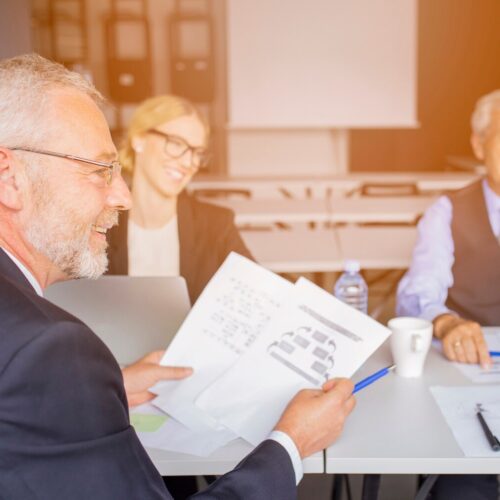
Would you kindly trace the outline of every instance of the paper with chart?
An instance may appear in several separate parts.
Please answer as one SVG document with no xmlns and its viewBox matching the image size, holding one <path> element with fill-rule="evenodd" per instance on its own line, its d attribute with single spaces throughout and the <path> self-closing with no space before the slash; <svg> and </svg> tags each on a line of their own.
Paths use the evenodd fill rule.
<svg viewBox="0 0 500 500">
<path fill-rule="evenodd" d="M 208 432 L 214 429 L 222 429 L 213 418 L 195 406 L 194 401 L 203 390 L 227 370 L 248 350 L 283 304 L 287 295 L 293 290 L 293 285 L 283 278 L 261 267 L 257 264 L 232 252 L 204 290 L 167 350 L 161 364 L 165 365 L 190 366 L 194 369 L 193 375 L 185 380 L 158 384 L 150 390 L 159 395 L 154 401 L 155 405 L 189 428 L 201 432 Z M 229 399 L 233 395 L 225 394 Z"/>
<path fill-rule="evenodd" d="M 475 383 L 500 383 L 500 357 L 492 357 L 493 365 L 489 370 L 482 369 L 480 365 L 473 364 L 455 363 L 454 364 L 462 373 Z M 500 327 L 484 327 L 482 328 L 486 342 L 490 351 L 500 351 Z"/>
<path fill-rule="evenodd" d="M 219 448 L 227 444 L 234 439 L 234 434 L 229 431 L 195 432 L 189 429 L 148 402 L 132 409 L 130 413 L 130 420 L 143 446 L 153 448 L 182 453 L 205 457 L 211 454 Z"/>
<path fill-rule="evenodd" d="M 248 352 L 229 370 L 215 382 L 197 399 L 196 404 L 219 422 L 254 445 L 265 439 L 276 423 L 290 399 L 301 389 L 319 387 L 330 377 L 350 377 L 390 334 L 389 330 L 366 315 L 344 304 L 331 295 L 302 277 L 296 284 L 288 303 L 273 319 Z"/>
<path fill-rule="evenodd" d="M 492 450 L 486 438 L 476 415 L 477 404 L 481 405 L 483 416 L 494 435 L 500 439 L 500 385 L 495 385 L 485 386 L 443 387 L 439 386 L 429 388 L 455 438 L 465 455 L 469 457 L 498 457 L 499 453 Z"/>
</svg>

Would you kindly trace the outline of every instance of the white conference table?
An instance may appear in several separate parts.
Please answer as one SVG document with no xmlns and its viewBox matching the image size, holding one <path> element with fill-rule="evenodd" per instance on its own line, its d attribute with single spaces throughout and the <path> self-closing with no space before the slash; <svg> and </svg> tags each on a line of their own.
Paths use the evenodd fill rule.
<svg viewBox="0 0 500 500">
<path fill-rule="evenodd" d="M 145 448 L 148 454 L 161 475 L 173 476 L 186 475 L 221 475 L 232 470 L 247 455 L 253 450 L 253 447 L 241 439 L 238 439 L 218 450 L 208 457 L 200 457 L 150 448 Z M 321 451 L 303 460 L 303 465 L 304 473 L 325 473 L 324 451 Z"/>
<path fill-rule="evenodd" d="M 408 226 L 375 226 L 318 228 L 295 227 L 290 230 L 258 230 L 240 231 L 243 239 L 258 262 L 265 267 L 275 272 L 334 272 L 343 270 L 345 259 L 354 259 L 359 261 L 362 269 L 404 269 L 409 267 L 417 233 L 416 227 Z"/>
<path fill-rule="evenodd" d="M 323 196 L 327 191 L 352 192 L 367 184 L 415 184 L 421 192 L 442 192 L 448 190 L 455 190 L 465 186 L 477 178 L 477 174 L 458 172 L 382 172 L 378 173 L 359 172 L 343 174 L 312 176 L 251 176 L 239 177 L 225 176 L 197 175 L 188 186 L 188 191 L 207 190 L 241 189 L 249 191 L 254 198 L 261 197 L 282 197 L 288 195 L 296 197 L 307 196 Z"/>
<path fill-rule="evenodd" d="M 248 225 L 271 224 L 276 222 L 287 223 L 329 222 L 336 223 L 414 223 L 437 198 L 433 196 L 364 197 L 356 197 L 334 196 L 329 199 L 306 198 L 254 199 L 209 199 L 210 202 L 231 209 L 235 214 L 235 221 L 238 226 Z"/>
<path fill-rule="evenodd" d="M 465 457 L 454 438 L 428 388 L 435 385 L 457 386 L 474 385 L 468 379 L 439 353 L 431 347 L 422 378 L 406 379 L 393 374 L 388 375 L 358 393 L 356 408 L 348 419 L 342 437 L 326 451 L 326 473 L 377 474 L 498 474 L 500 470 L 500 452 L 497 458 Z M 357 381 L 385 366 L 393 364 L 387 342 L 372 356 L 352 379 Z"/>
<path fill-rule="evenodd" d="M 235 221 L 238 226 L 248 225 L 271 224 L 276 222 L 289 223 L 327 222 L 331 220 L 327 201 L 323 199 L 273 198 L 261 199 L 225 199 L 211 198 L 206 200 L 211 203 L 231 209 L 235 214 Z"/>
</svg>

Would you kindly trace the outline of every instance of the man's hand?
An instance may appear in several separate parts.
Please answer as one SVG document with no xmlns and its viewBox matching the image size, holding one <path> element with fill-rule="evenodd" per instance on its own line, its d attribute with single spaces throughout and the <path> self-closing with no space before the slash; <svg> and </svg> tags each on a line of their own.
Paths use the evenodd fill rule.
<svg viewBox="0 0 500 500">
<path fill-rule="evenodd" d="M 158 365 L 163 356 L 164 351 L 154 351 L 132 364 L 122 370 L 123 378 L 129 406 L 132 407 L 147 402 L 156 396 L 147 390 L 161 380 L 178 380 L 190 376 L 193 372 L 192 368 L 182 367 L 171 367 Z"/>
<path fill-rule="evenodd" d="M 284 432 L 290 436 L 296 445 L 301 457 L 304 458 L 318 451 L 325 449 L 340 435 L 346 418 L 351 412 L 355 405 L 355 400 L 352 394 L 354 387 L 352 382 L 347 379 L 336 379 L 327 381 L 323 386 L 323 390 L 301 390 L 289 403 L 275 429 Z"/>
<path fill-rule="evenodd" d="M 445 356 L 452 361 L 457 361 L 463 363 L 480 363 L 483 368 L 487 368 L 491 367 L 492 363 L 484 337 L 479 324 L 475 322 L 466 320 L 452 314 L 444 314 L 439 316 L 433 321 L 435 338 L 441 339 Z"/>
</svg>

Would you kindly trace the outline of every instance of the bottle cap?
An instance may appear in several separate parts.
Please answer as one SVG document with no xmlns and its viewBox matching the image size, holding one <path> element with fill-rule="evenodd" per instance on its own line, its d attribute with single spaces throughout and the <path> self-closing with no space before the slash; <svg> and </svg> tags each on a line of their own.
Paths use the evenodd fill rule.
<svg viewBox="0 0 500 500">
<path fill-rule="evenodd" d="M 360 271 L 360 264 L 358 261 L 354 260 L 346 260 L 344 264 L 344 270 L 349 273 L 356 273 Z"/>
</svg>

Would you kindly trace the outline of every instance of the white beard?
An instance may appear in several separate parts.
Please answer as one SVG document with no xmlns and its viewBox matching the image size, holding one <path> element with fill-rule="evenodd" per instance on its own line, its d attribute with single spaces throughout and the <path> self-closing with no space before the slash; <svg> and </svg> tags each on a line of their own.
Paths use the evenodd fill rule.
<svg viewBox="0 0 500 500">
<path fill-rule="evenodd" d="M 44 255 L 70 278 L 86 278 L 95 279 L 102 275 L 107 269 L 108 261 L 105 248 L 101 249 L 94 254 L 90 247 L 90 230 L 86 231 L 78 238 L 62 238 L 62 234 L 68 234 L 67 229 L 72 229 L 69 224 L 58 225 L 56 221 L 45 214 L 37 216 L 28 223 L 26 237 L 36 250 Z"/>
<path fill-rule="evenodd" d="M 33 207 L 30 218 L 25 221 L 26 238 L 36 250 L 44 255 L 56 266 L 70 278 L 85 278 L 96 279 L 107 270 L 108 260 L 106 253 L 107 244 L 103 243 L 102 247 L 92 250 L 90 242 L 92 226 L 96 221 L 83 223 L 79 211 L 68 207 L 64 207 L 57 199 L 57 194 L 53 197 L 47 182 L 39 178 L 32 185 L 31 191 Z M 100 216 L 101 223 L 111 223 L 116 224 L 118 217 L 117 211 Z"/>
</svg>

